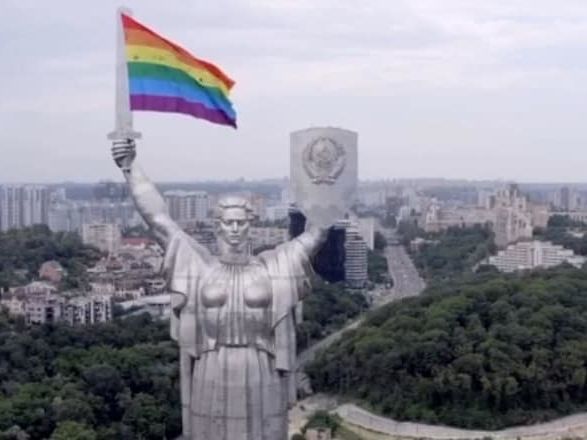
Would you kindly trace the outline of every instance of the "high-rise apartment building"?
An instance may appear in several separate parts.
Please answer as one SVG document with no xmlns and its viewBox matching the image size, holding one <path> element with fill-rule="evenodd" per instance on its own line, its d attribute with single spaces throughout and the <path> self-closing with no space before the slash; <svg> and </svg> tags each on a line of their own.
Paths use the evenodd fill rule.
<svg viewBox="0 0 587 440">
<path fill-rule="evenodd" d="M 83 243 L 96 247 L 102 251 L 112 255 L 117 253 L 121 242 L 121 233 L 118 225 L 110 223 L 94 223 L 92 224 L 84 224 L 82 227 L 82 239 Z"/>
<path fill-rule="evenodd" d="M 0 230 L 5 231 L 11 229 L 16 229 L 31 226 L 35 224 L 48 224 L 49 200 L 49 189 L 43 186 L 31 185 L 5 185 L 0 188 Z"/>
<path fill-rule="evenodd" d="M 203 191 L 188 191 L 174 190 L 164 192 L 164 198 L 167 205 L 169 214 L 173 220 L 180 222 L 185 222 L 202 221 L 208 218 L 209 208 L 209 200 L 207 192 Z"/>
<path fill-rule="evenodd" d="M 349 287 L 356 288 L 363 288 L 367 284 L 368 278 L 368 249 L 367 244 L 362 237 L 357 223 L 349 220 L 342 220 L 337 225 L 345 227 L 345 244 L 344 242 L 345 254 L 344 268 L 345 270 L 345 280 Z"/>
<path fill-rule="evenodd" d="M 574 188 L 566 186 L 561 188 L 557 191 L 553 193 L 551 198 L 551 202 L 555 209 L 565 211 L 577 211 L 583 209 L 585 205 L 584 196 Z"/>
<path fill-rule="evenodd" d="M 530 239 L 533 234 L 533 229 L 532 214 L 529 208 L 527 198 L 521 194 L 516 184 L 510 186 L 497 192 L 495 198 L 495 222 L 493 228 L 495 235 L 495 244 L 502 248 L 521 239 Z"/>
<path fill-rule="evenodd" d="M 81 232 L 82 224 L 101 223 L 106 223 L 115 224 L 122 228 L 136 225 L 140 223 L 133 203 L 125 201 L 121 202 L 101 201 L 95 202 L 88 202 L 66 201 L 52 204 L 49 211 L 48 222 L 49 226 L 52 231 L 76 231 Z"/>
</svg>

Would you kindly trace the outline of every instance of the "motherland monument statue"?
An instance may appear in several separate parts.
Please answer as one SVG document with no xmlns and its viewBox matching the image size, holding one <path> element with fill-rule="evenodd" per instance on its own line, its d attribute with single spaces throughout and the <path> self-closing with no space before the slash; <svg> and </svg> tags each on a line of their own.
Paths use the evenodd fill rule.
<svg viewBox="0 0 587 440">
<path fill-rule="evenodd" d="M 215 65 L 197 58 L 133 18 L 127 9 L 117 11 L 118 33 L 117 43 L 115 129 L 108 137 L 113 141 L 112 154 L 115 162 L 122 171 L 137 209 L 165 252 L 163 268 L 174 313 L 170 319 L 171 336 L 179 345 L 180 378 L 183 440 L 287 440 L 288 410 L 296 399 L 296 355 L 295 324 L 301 319 L 299 303 L 309 291 L 313 273 L 312 260 L 326 240 L 329 228 L 347 214 L 356 184 L 356 133 L 330 128 L 307 129 L 292 134 L 291 162 L 292 186 L 296 208 L 306 217 L 305 231 L 292 240 L 258 255 L 251 255 L 248 235 L 254 215 L 250 201 L 239 194 L 221 197 L 214 213 L 215 228 L 220 256 L 213 255 L 184 231 L 170 216 L 164 199 L 136 162 L 136 141 L 141 135 L 133 130 L 132 110 L 142 110 L 181 113 L 218 124 L 236 127 L 236 114 L 228 97 L 234 82 Z"/>
<path fill-rule="evenodd" d="M 312 259 L 326 239 L 329 227 L 345 215 L 357 162 L 348 164 L 343 143 L 356 143 L 356 134 L 342 130 L 326 128 L 302 131 L 292 135 L 292 186 L 296 192 L 296 204 L 308 221 L 305 232 L 290 241 L 255 256 L 251 254 L 248 238 L 253 212 L 249 200 L 236 194 L 221 197 L 214 214 L 220 256 L 214 256 L 185 232 L 171 218 L 161 194 L 136 163 L 136 147 L 133 139 L 114 140 L 112 150 L 113 158 L 123 173 L 139 212 L 165 251 L 164 268 L 175 314 L 171 320 L 171 337 L 179 343 L 183 436 L 185 440 L 287 440 L 288 410 L 296 399 L 295 366 L 296 360 L 295 326 L 300 318 L 297 305 L 309 293 L 312 274 Z"/>
</svg>

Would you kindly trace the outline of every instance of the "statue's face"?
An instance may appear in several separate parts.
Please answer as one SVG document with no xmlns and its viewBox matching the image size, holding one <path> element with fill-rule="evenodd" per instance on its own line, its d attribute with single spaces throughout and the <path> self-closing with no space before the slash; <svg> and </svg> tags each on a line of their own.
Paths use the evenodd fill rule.
<svg viewBox="0 0 587 440">
<path fill-rule="evenodd" d="M 231 208 L 224 208 L 218 223 L 218 235 L 228 244 L 233 247 L 238 247 L 247 240 L 250 224 L 246 210 L 238 207 L 233 207 Z"/>
</svg>

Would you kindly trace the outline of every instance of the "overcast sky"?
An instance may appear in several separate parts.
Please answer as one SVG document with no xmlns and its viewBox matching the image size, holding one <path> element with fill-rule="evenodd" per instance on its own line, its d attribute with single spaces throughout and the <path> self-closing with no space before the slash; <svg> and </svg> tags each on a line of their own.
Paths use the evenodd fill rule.
<svg viewBox="0 0 587 440">
<path fill-rule="evenodd" d="M 315 125 L 339 126 L 359 132 L 360 178 L 436 177 L 533 181 L 587 181 L 587 0 L 127 0 L 136 18 L 199 56 L 217 64 L 237 81 L 232 97 L 238 116 L 238 131 L 181 115 L 135 112 L 135 128 L 144 134 L 138 146 L 140 161 L 148 174 L 157 180 L 191 180 L 278 177 L 288 175 L 289 132 Z M 115 10 L 119 3 L 109 0 L 0 0 L 0 181 L 89 181 L 120 176 L 110 158 L 106 133 L 113 129 Z"/>
</svg>

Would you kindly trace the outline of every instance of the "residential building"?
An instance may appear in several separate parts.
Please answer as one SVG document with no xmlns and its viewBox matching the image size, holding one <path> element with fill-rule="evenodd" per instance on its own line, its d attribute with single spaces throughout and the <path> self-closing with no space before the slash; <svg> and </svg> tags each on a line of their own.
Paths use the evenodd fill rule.
<svg viewBox="0 0 587 440">
<path fill-rule="evenodd" d="M 572 221 L 587 223 L 587 211 L 567 211 L 565 212 L 553 212 L 549 213 L 549 217 L 556 216 L 568 216 Z"/>
<path fill-rule="evenodd" d="M 532 238 L 533 230 L 532 215 L 528 207 L 528 201 L 526 197 L 521 194 L 517 186 L 513 184 L 496 192 L 495 211 L 495 222 L 493 228 L 495 236 L 495 242 L 498 247 L 502 248 L 519 240 L 528 239 Z"/>
<path fill-rule="evenodd" d="M 57 288 L 52 284 L 45 281 L 35 281 L 30 283 L 23 286 L 19 286 L 10 288 L 9 291 L 12 293 L 21 294 L 26 296 L 35 295 L 45 295 L 57 292 Z"/>
<path fill-rule="evenodd" d="M 532 219 L 532 226 L 535 228 L 545 228 L 547 227 L 550 216 L 549 208 L 547 204 L 543 204 L 531 202 L 529 205 L 530 210 Z"/>
<path fill-rule="evenodd" d="M 82 225 L 82 240 L 84 244 L 90 245 L 95 247 L 102 251 L 114 256 L 120 247 L 121 239 L 121 234 L 118 225 L 113 223 L 94 223 L 92 224 L 86 224 Z"/>
<path fill-rule="evenodd" d="M 539 267 L 547 268 L 559 265 L 565 262 L 577 267 L 581 267 L 586 261 L 585 257 L 576 255 L 573 251 L 552 243 L 535 240 L 533 241 L 524 241 L 509 245 L 506 249 L 499 251 L 497 255 L 489 257 L 484 263 L 492 265 L 502 272 L 511 272 L 519 270 L 531 269 Z"/>
<path fill-rule="evenodd" d="M 39 279 L 47 281 L 56 284 L 60 283 L 65 275 L 65 270 L 59 262 L 54 260 L 50 260 L 43 263 L 39 270 Z"/>
<path fill-rule="evenodd" d="M 27 324 L 36 324 L 55 323 L 61 320 L 63 315 L 65 299 L 60 296 L 52 293 L 47 294 L 35 294 L 26 296 L 24 300 L 25 320 Z"/>
<path fill-rule="evenodd" d="M 479 189 L 477 192 L 477 207 L 486 210 L 490 210 L 494 208 L 495 202 L 495 191 L 490 189 Z"/>
<path fill-rule="evenodd" d="M 478 224 L 493 224 L 495 221 L 495 211 L 477 207 L 465 208 L 448 208 L 442 207 L 436 199 L 433 199 L 424 215 L 422 228 L 427 232 L 438 232 L 446 229 L 450 227 L 469 227 Z"/>
<path fill-rule="evenodd" d="M 345 251 L 345 259 L 344 263 L 345 275 L 345 280 L 349 287 L 356 288 L 364 288 L 368 280 L 368 250 L 366 242 L 361 236 L 357 223 L 349 220 L 339 221 L 337 225 L 345 228 L 345 241 L 344 245 Z"/>
<path fill-rule="evenodd" d="M 438 232 L 452 226 L 466 227 L 478 224 L 490 224 L 495 235 L 495 242 L 498 247 L 502 248 L 513 242 L 532 238 L 534 227 L 546 227 L 549 218 L 548 205 L 530 202 L 525 195 L 521 194 L 517 186 L 513 184 L 497 191 L 479 190 L 477 206 L 451 206 L 441 205 L 436 199 L 432 199 L 423 217 L 422 228 L 428 232 Z"/>
<path fill-rule="evenodd" d="M 5 292 L 0 297 L 0 311 L 3 307 L 7 311 L 9 315 L 14 316 L 25 316 L 26 309 L 25 308 L 25 301 L 26 295 L 21 293 Z"/>
<path fill-rule="evenodd" d="M 577 211 L 581 210 L 585 208 L 585 200 L 583 194 L 579 193 L 576 189 L 571 187 L 566 186 L 561 188 L 557 192 L 552 193 L 551 202 L 553 206 L 556 210 L 567 211 Z"/>
<path fill-rule="evenodd" d="M 409 221 L 411 217 L 412 213 L 412 212 L 409 206 L 404 205 L 399 208 L 398 217 L 397 215 L 398 221 Z"/>
<path fill-rule="evenodd" d="M 204 191 L 190 191 L 174 190 L 164 192 L 164 198 L 167 205 L 169 214 L 173 220 L 181 223 L 185 222 L 202 221 L 208 218 L 210 209 L 208 193 Z"/>
<path fill-rule="evenodd" d="M 49 209 L 48 218 L 48 225 L 51 231 L 56 232 L 64 231 L 66 232 L 75 231 L 74 222 L 72 219 L 72 210 L 69 204 L 62 201 L 53 203 L 52 203 Z"/>
<path fill-rule="evenodd" d="M 67 300 L 63 306 L 63 316 L 62 321 L 66 322 L 74 326 L 91 324 L 110 321 L 112 318 L 112 300 L 111 295 L 103 294 L 94 294 L 86 296 L 78 296 Z"/>
<path fill-rule="evenodd" d="M 35 185 L 5 185 L 0 188 L 0 230 L 5 231 L 12 229 L 17 229 L 31 226 L 35 224 L 48 224 L 49 200 L 49 191 L 47 187 Z"/>
<path fill-rule="evenodd" d="M 48 222 L 50 229 L 55 232 L 60 231 L 74 231 L 81 232 L 82 224 L 99 223 L 109 223 L 118 225 L 121 229 L 141 224 L 141 221 L 135 208 L 133 202 L 123 201 L 103 201 L 88 202 L 68 201 L 51 204 L 49 209 Z"/>
</svg>

